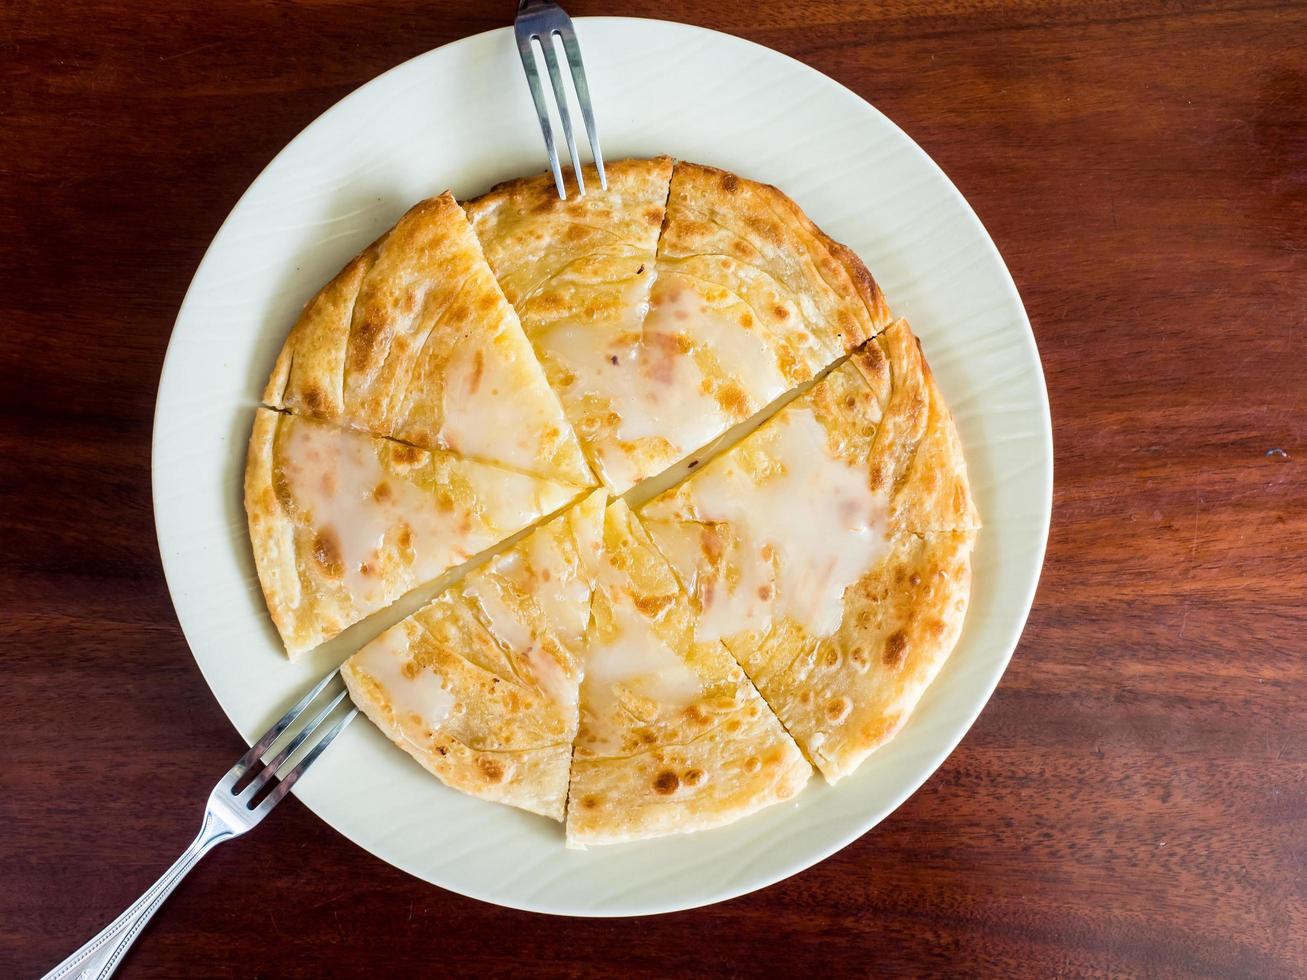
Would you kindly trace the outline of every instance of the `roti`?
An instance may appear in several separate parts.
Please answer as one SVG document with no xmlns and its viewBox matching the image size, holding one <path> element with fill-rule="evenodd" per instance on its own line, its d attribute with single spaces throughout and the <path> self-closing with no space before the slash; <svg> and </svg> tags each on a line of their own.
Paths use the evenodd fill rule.
<svg viewBox="0 0 1307 980">
<path fill-rule="evenodd" d="M 562 821 L 577 721 L 582 644 L 589 617 L 593 576 L 602 542 L 604 495 L 598 492 L 528 536 L 412 616 L 391 628 L 348 660 L 341 671 L 354 701 L 392 740 L 447 785 L 477 797 L 514 806 Z"/>
<path fill-rule="evenodd" d="M 955 431 L 909 328 L 900 321 L 743 441 L 640 509 L 641 517 L 695 601 L 697 640 L 720 640 L 732 652 L 810 759 L 832 783 L 843 777 L 899 729 L 956 643 L 970 590 L 969 557 L 978 524 Z"/>
<path fill-rule="evenodd" d="M 451 788 L 565 822 L 568 847 L 619 843 L 722 826 L 798 794 L 816 767 L 834 784 L 900 731 L 958 641 L 970 594 L 970 559 L 979 527 L 957 431 L 909 325 L 892 319 L 873 277 L 849 249 L 831 240 L 780 190 L 706 166 L 660 158 L 610 163 L 607 189 L 561 201 L 548 173 L 502 184 L 463 206 L 447 193 L 418 204 L 311 299 L 285 341 L 257 412 L 246 467 L 245 496 L 255 560 L 268 607 L 292 659 L 438 576 L 462 579 L 351 657 L 341 669 L 354 701 L 388 737 Z"/>
<path fill-rule="evenodd" d="M 979 530 L 980 522 L 971 492 L 960 440 L 951 415 L 937 387 L 920 345 L 905 320 L 899 320 L 874 342 L 857 351 L 848 361 L 866 383 L 870 399 L 858 385 L 844 382 L 850 368 L 842 368 L 829 387 L 815 395 L 825 400 L 820 411 L 834 423 L 840 409 L 833 401 L 845 399 L 844 423 L 828 427 L 836 440 L 842 431 L 851 440 L 838 448 L 847 460 L 868 459 L 870 486 L 888 496 L 888 521 L 891 527 L 918 533 L 934 530 Z M 850 417 L 846 401 L 855 396 L 864 421 L 860 429 Z M 874 438 L 867 442 L 866 433 L 874 421 Z"/>
<path fill-rule="evenodd" d="M 263 397 L 267 405 L 412 443 L 583 487 L 595 483 L 576 440 L 511 307 L 500 290 L 462 209 L 449 193 L 418 203 L 387 233 L 357 257 L 307 304 L 281 351 Z"/>
<path fill-rule="evenodd" d="M 258 408 L 250 442 L 245 477 L 245 502 L 258 577 L 271 615 L 292 660 L 420 584 L 434 578 L 570 502 L 582 491 L 574 486 L 467 459 L 450 452 L 427 450 L 312 419 Z"/>
<path fill-rule="evenodd" d="M 691 608 L 671 569 L 625 504 L 619 500 L 609 506 L 604 525 L 604 550 L 596 581 L 585 653 L 580 722 L 572 767 L 567 818 L 567 844 L 572 847 L 623 842 L 720 826 L 795 795 L 806 784 L 811 771 L 797 747 L 722 644 L 695 640 Z"/>
<path fill-rule="evenodd" d="M 890 315 L 879 286 L 854 252 L 826 236 L 789 197 L 774 187 L 707 166 L 678 161 L 671 184 L 665 223 L 658 247 L 658 276 L 662 297 L 671 306 L 670 317 L 685 310 L 675 296 L 686 293 L 705 308 L 687 318 L 708 324 L 707 333 L 729 333 L 736 339 L 723 345 L 725 354 L 737 354 L 737 345 L 754 349 L 749 357 L 758 367 L 738 375 L 759 409 L 783 392 L 808 379 L 889 326 Z M 760 388 L 764 356 L 783 380 L 781 387 Z"/>
<path fill-rule="evenodd" d="M 658 158 L 610 165 L 608 192 L 560 202 L 547 175 L 504 184 L 466 206 L 474 227 L 507 298 L 514 304 L 596 472 L 613 493 L 621 493 L 699 449 L 794 386 L 806 380 L 889 323 L 882 296 L 859 259 L 821 233 L 792 201 L 775 189 L 705 167 Z"/>
<path fill-rule="evenodd" d="M 549 175 L 508 182 L 466 205 L 472 224 L 503 290 L 520 315 L 524 327 L 596 472 L 614 494 L 624 491 L 657 462 L 663 425 L 659 405 L 643 380 L 653 367 L 651 359 L 662 358 L 660 370 L 672 372 L 679 353 L 644 342 L 642 333 L 655 273 L 656 252 L 672 170 L 672 160 L 665 158 L 619 161 L 606 166 L 608 189 L 561 201 Z M 597 173 L 586 172 L 587 185 L 598 187 Z"/>
<path fill-rule="evenodd" d="M 785 724 L 829 782 L 835 783 L 855 770 L 868 755 L 897 734 L 950 655 L 960 634 L 970 592 L 970 558 L 976 531 L 898 534 L 888 542 L 885 555 L 845 592 L 843 621 L 835 633 L 816 642 L 792 620 L 785 621 L 757 641 L 732 642 L 731 647 Z"/>
</svg>

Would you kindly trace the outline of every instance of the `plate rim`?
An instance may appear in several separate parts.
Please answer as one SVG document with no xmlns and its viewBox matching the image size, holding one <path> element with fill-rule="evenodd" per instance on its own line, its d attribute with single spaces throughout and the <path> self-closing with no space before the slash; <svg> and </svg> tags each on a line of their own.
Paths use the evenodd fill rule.
<svg viewBox="0 0 1307 980">
<path fill-rule="evenodd" d="M 625 25 L 656 24 L 710 37 L 715 41 L 744 46 L 757 56 L 782 59 L 834 88 L 842 98 L 854 100 L 858 111 L 873 113 L 902 139 L 918 162 L 932 170 L 967 220 L 980 232 L 981 247 L 991 253 L 1001 274 L 1003 291 L 1020 318 L 1023 346 L 1038 382 L 1036 412 L 1045 472 L 1032 529 L 1037 542 L 1023 596 L 1005 603 L 1014 613 L 1005 653 L 982 693 L 979 689 L 969 712 L 956 718 L 944 747 L 934 754 L 905 785 L 852 832 L 835 835 L 829 845 L 791 861 L 784 870 L 752 880 L 740 888 L 733 884 L 708 888 L 694 901 L 672 905 L 630 903 L 615 911 L 590 908 L 554 908 L 474 894 L 459 887 L 435 881 L 403 860 L 383 854 L 344 830 L 306 801 L 304 805 L 330 828 L 381 861 L 438 888 L 491 905 L 540 914 L 601 918 L 645 916 L 700 908 L 753 893 L 815 866 L 874 829 L 928 781 L 968 734 L 991 699 L 1021 641 L 1035 599 L 1046 558 L 1051 521 L 1055 463 L 1051 412 L 1045 373 L 1029 315 L 1001 252 L 973 207 L 935 160 L 906 132 L 871 103 L 838 80 L 788 54 L 728 32 L 660 18 L 616 16 L 587 16 L 573 18 L 581 26 L 604 22 Z M 175 317 L 160 371 L 151 426 L 151 506 L 160 560 L 174 613 L 192 658 L 213 697 L 233 728 L 250 744 L 217 690 L 211 671 L 194 651 L 178 601 L 180 573 L 169 557 L 159 516 L 162 487 L 159 444 L 165 380 L 180 358 L 179 329 L 194 299 L 201 272 L 244 204 L 279 161 L 293 151 L 308 133 L 386 78 L 417 61 L 483 42 L 495 34 L 512 34 L 510 25 L 465 36 L 416 54 L 358 85 L 305 124 L 255 175 L 219 225 L 196 266 Z"/>
</svg>

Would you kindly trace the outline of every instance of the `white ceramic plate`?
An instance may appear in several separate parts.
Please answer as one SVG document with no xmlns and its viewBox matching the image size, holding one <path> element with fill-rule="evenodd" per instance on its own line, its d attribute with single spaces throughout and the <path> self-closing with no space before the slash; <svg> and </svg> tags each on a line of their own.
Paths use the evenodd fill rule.
<svg viewBox="0 0 1307 980">
<path fill-rule="evenodd" d="M 882 285 L 894 311 L 912 321 L 958 423 L 984 527 L 975 553 L 973 598 L 961 643 L 904 731 L 835 790 L 817 780 L 795 800 L 718 831 L 582 852 L 567 851 L 558 824 L 448 791 L 363 719 L 351 726 L 295 790 L 304 803 L 344 835 L 393 865 L 457 893 L 516 908 L 579 915 L 634 915 L 692 908 L 751 891 L 804 869 L 849 843 L 888 815 L 932 773 L 967 731 L 999 680 L 1024 626 L 1042 562 L 1051 505 L 1051 429 L 1040 361 L 1020 299 L 998 252 L 964 199 L 920 148 L 875 109 L 830 79 L 783 55 L 734 37 L 674 23 L 617 18 L 578 21 L 607 157 L 666 154 L 721 167 L 780 186 L 831 236 L 855 248 Z M 153 470 L 156 522 L 166 577 L 184 633 L 215 696 L 243 736 L 251 740 L 359 638 L 353 633 L 301 666 L 288 664 L 266 612 L 255 575 L 241 499 L 244 456 L 254 407 L 278 349 L 303 302 L 416 200 L 448 188 L 466 198 L 500 180 L 544 169 L 543 147 L 509 29 L 466 39 L 415 58 L 365 85 L 322 115 L 277 156 L 241 199 L 214 239 L 182 304 L 162 374 L 155 421 Z"/>
</svg>

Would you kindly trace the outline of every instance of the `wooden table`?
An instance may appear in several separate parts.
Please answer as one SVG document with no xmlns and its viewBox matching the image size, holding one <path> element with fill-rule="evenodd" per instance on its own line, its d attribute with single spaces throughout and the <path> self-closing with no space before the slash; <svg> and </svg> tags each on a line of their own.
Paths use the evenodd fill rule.
<svg viewBox="0 0 1307 980">
<path fill-rule="evenodd" d="M 1047 564 L 1025 637 L 991 705 L 941 771 L 893 816 L 833 859 L 763 892 L 708 909 L 634 921 L 567 920 L 510 912 L 442 892 L 369 857 L 292 800 L 253 836 L 215 853 L 162 911 L 126 965 L 132 976 L 568 973 L 590 975 L 877 973 L 1302 975 L 1307 972 L 1307 298 L 1307 6 L 1183 2 L 939 3 L 645 3 L 570 3 L 573 12 L 669 16 L 742 35 L 803 59 L 875 103 L 933 155 L 973 204 L 1003 253 L 1026 302 L 1042 352 L 1056 429 L 1056 500 Z M 292 135 L 361 82 L 428 48 L 505 23 L 512 5 L 422 2 L 5 2 L 0 8 L 0 485 L 4 543 L 0 579 L 0 974 L 32 976 L 54 964 L 135 896 L 191 838 L 205 792 L 243 746 L 203 684 L 176 623 L 156 552 L 150 500 L 150 440 L 156 380 L 176 309 L 205 247 L 244 188 Z"/>
</svg>

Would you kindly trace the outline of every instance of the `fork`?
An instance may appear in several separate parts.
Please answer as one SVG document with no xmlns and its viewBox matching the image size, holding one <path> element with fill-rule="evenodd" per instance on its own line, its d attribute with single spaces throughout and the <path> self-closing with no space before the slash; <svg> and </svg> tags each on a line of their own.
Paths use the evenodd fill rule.
<svg viewBox="0 0 1307 980">
<path fill-rule="evenodd" d="M 351 705 L 343 716 L 337 711 L 348 692 L 342 687 L 305 725 L 295 725 L 308 708 L 326 696 L 339 676 L 339 667 L 324 678 L 269 729 L 212 789 L 199 834 L 171 867 L 141 897 L 106 928 L 42 978 L 52 980 L 76 976 L 80 980 L 109 978 L 147 923 L 180 882 L 213 846 L 251 830 L 284 798 L 294 784 L 359 712 Z M 285 742 L 272 760 L 264 763 L 263 758 L 278 742 Z M 278 778 L 300 749 L 305 749 L 294 767 Z M 328 730 L 325 725 L 333 715 L 340 715 Z"/>
<path fill-rule="evenodd" d="M 554 0 L 520 0 L 514 28 L 518 48 L 545 142 L 550 166 L 560 198 L 566 200 L 567 194 L 539 72 L 533 42 L 539 45 L 551 81 L 557 112 L 568 147 L 579 196 L 584 196 L 586 192 L 565 91 L 556 53 L 554 38 L 559 38 L 565 52 L 601 187 L 607 189 L 606 177 L 592 105 L 580 50 L 572 20 Z"/>
</svg>

